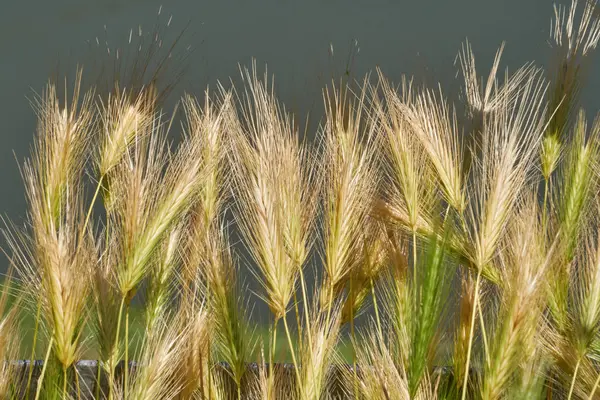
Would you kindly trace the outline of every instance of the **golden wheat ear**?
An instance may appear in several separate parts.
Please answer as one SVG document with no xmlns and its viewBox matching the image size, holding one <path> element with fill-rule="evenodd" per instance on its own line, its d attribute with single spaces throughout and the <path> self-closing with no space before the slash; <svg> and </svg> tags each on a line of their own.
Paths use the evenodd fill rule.
<svg viewBox="0 0 600 400">
<path fill-rule="evenodd" d="M 321 293 L 323 306 L 331 308 L 339 288 L 343 287 L 352 271 L 356 266 L 361 252 L 360 238 L 367 218 L 371 212 L 378 185 L 382 177 L 376 166 L 375 138 L 376 122 L 370 115 L 367 100 L 369 88 L 366 78 L 361 91 L 357 97 L 350 97 L 348 88 L 331 87 L 325 90 L 326 118 L 321 134 L 323 146 L 323 189 L 322 193 L 324 237 L 323 263 L 324 272 L 323 289 Z"/>
<path fill-rule="evenodd" d="M 263 82 L 258 78 L 255 65 L 251 71 L 245 70 L 243 74 L 246 86 L 240 118 L 234 126 L 235 155 L 233 165 L 238 210 L 236 218 L 240 225 L 250 251 L 258 267 L 260 280 L 266 292 L 266 299 L 276 319 L 284 317 L 296 287 L 296 283 L 309 252 L 313 221 L 315 217 L 316 191 L 312 181 L 310 167 L 310 155 L 306 146 L 301 141 L 293 119 L 277 101 L 265 75 Z"/>
</svg>

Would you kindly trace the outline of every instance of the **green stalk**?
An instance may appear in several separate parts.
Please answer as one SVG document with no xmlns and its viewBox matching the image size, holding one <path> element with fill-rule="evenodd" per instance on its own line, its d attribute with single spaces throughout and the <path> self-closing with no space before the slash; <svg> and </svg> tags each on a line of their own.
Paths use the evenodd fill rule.
<svg viewBox="0 0 600 400">
<path fill-rule="evenodd" d="M 355 399 L 358 399 L 358 379 L 357 374 L 356 351 L 355 327 L 354 320 L 354 307 L 350 307 L 350 323 L 351 333 L 352 347 L 353 353 L 352 351 L 353 373 L 353 387 L 354 395 Z M 351 276 L 350 281 L 350 294 L 353 290 L 353 280 Z"/>
<path fill-rule="evenodd" d="M 303 301 L 303 308 L 305 316 L 306 323 L 306 327 L 308 344 L 309 348 L 312 349 L 312 344 L 311 333 L 309 313 L 309 306 L 307 300 L 306 288 L 304 276 L 302 268 L 300 268 L 300 276 L 302 293 Z"/>
<path fill-rule="evenodd" d="M 416 229 L 412 229 L 412 239 L 413 261 L 413 284 L 416 289 L 417 286 L 417 256 L 416 235 Z M 414 300 L 415 306 L 417 303 L 417 291 L 415 290 L 413 296 L 414 294 Z"/>
<path fill-rule="evenodd" d="M 122 298 L 119 309 L 115 339 L 113 349 L 118 349 L 119 337 L 120 328 L 123 310 L 125 302 L 126 296 L 122 296 Z M 109 394 L 108 399 L 111 400 L 113 399 L 112 386 L 114 379 L 114 371 L 115 367 L 114 362 L 114 358 L 111 358 L 110 364 L 109 369 L 110 367 L 109 376 Z"/>
<path fill-rule="evenodd" d="M 370 280 L 371 292 L 371 294 L 373 299 L 374 309 L 376 317 L 376 320 L 378 331 L 380 341 L 383 345 L 383 334 L 381 322 L 378 308 L 378 304 L 374 288 L 374 283 L 372 277 Z"/>
<path fill-rule="evenodd" d="M 302 353 L 303 349 L 302 337 L 300 329 L 301 329 L 301 325 L 300 314 L 297 296 L 296 290 L 295 289 L 293 294 L 294 300 L 294 307 L 295 313 L 298 332 L 298 348 L 300 353 Z"/>
<path fill-rule="evenodd" d="M 128 366 L 129 360 L 128 354 L 129 338 L 129 319 L 130 303 L 128 302 L 126 306 L 125 330 L 125 354 L 124 377 L 124 396 L 125 400 L 128 398 L 128 386 L 129 364 Z"/>
<path fill-rule="evenodd" d="M 287 322 L 286 316 L 284 315 L 282 319 L 283 319 L 285 329 L 289 347 L 290 347 L 290 351 L 292 359 L 294 366 L 295 373 L 298 384 L 298 386 L 300 389 L 301 399 L 302 397 L 302 390 L 301 379 L 299 369 L 299 365 L 297 362 L 289 329 Z"/>
<path fill-rule="evenodd" d="M 572 380 L 570 386 L 568 397 L 568 400 L 571 400 L 575 384 L 578 371 L 581 361 L 581 357 L 578 357 L 578 360 L 576 364 Z"/>
<path fill-rule="evenodd" d="M 490 363 L 489 362 L 489 349 L 486 331 L 485 329 L 485 325 L 483 317 L 482 308 L 478 297 L 478 312 L 480 321 L 482 336 L 484 346 L 484 350 L 486 357 L 486 362 Z"/>
<path fill-rule="evenodd" d="M 67 368 L 65 364 L 63 364 L 62 367 L 63 377 L 62 396 L 63 400 L 65 400 L 67 397 Z"/>
<path fill-rule="evenodd" d="M 35 323 L 34 334 L 31 353 L 30 360 L 26 390 L 25 398 L 29 398 L 31 381 L 32 380 L 33 368 L 36 346 L 37 342 L 37 338 L 39 327 L 39 323 L 41 315 L 41 301 L 39 296 L 37 302 L 37 307 Z"/>
<path fill-rule="evenodd" d="M 547 216 L 547 202 L 549 187 L 549 179 L 544 178 L 544 196 L 543 200 L 542 217 L 542 226 L 543 232 L 546 232 Z"/>
<path fill-rule="evenodd" d="M 599 374 L 596 380 L 588 398 L 588 400 L 593 400 L 593 398 L 597 389 L 600 384 L 600 374 Z"/>
<path fill-rule="evenodd" d="M 95 389 L 95 399 L 99 399 L 100 398 L 100 394 L 101 374 L 101 361 L 99 358 L 97 361 L 96 386 Z"/>
<path fill-rule="evenodd" d="M 471 319 L 468 346 L 466 364 L 465 373 L 463 383 L 462 393 L 461 400 L 465 400 L 466 396 L 468 378 L 470 365 L 470 361 L 471 355 L 474 330 L 476 310 L 478 306 L 479 302 L 479 287 L 481 279 L 481 272 L 482 268 L 478 268 L 478 272 L 476 280 L 475 289 L 475 295 L 474 308 L 472 312 Z"/>
<path fill-rule="evenodd" d="M 104 177 L 104 175 L 102 175 L 99 180 L 94 195 L 92 199 L 86 215 L 86 217 L 83 228 L 81 232 L 83 233 L 87 227 L 88 223 L 90 219 L 93 208 L 94 205 L 101 188 Z"/>
<path fill-rule="evenodd" d="M 52 334 L 48 347 L 44 360 L 44 361 L 41 373 L 37 383 L 36 393 L 35 400 L 38 400 L 41 392 L 43 380 L 48 363 L 49 358 L 52 347 L 53 346 L 54 334 Z"/>
</svg>

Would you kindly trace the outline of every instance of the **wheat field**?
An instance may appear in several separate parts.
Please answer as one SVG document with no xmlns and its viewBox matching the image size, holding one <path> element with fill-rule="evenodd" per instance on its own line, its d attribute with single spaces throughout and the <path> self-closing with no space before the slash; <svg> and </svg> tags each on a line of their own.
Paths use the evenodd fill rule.
<svg viewBox="0 0 600 400">
<path fill-rule="evenodd" d="M 600 399 L 600 118 L 592 118 L 580 107 L 579 96 L 600 36 L 600 19 L 595 2 L 574 0 L 569 7 L 555 6 L 550 41 L 556 58 L 547 70 L 529 62 L 513 72 L 499 70 L 504 46 L 499 48 L 489 73 L 477 69 L 471 45 L 465 41 L 456 59 L 462 85 L 459 98 L 453 101 L 441 88 L 418 85 L 409 76 L 394 84 L 379 70 L 359 81 L 335 80 L 323 90 L 324 119 L 310 136 L 276 97 L 272 77 L 255 65 L 240 69 L 242 85 L 219 85 L 199 98 L 186 94 L 172 111 L 163 110 L 162 93 L 153 82 L 130 86 L 117 81 L 107 96 L 83 85 L 81 68 L 62 97 L 52 81 L 33 102 L 38 121 L 34 145 L 21 169 L 29 208 L 24 226 L 4 220 L 5 253 L 10 265 L 0 294 L 0 398 L 47 399 L 163 399 L 426 399 Z M 98 365 L 94 388 L 82 388 L 76 362 L 91 355 Z M 265 329 L 253 311 L 256 304 L 266 304 L 271 315 Z M 174 145 L 169 134 L 178 129 L 175 116 L 182 116 L 180 141 Z M 34 375 L 33 361 L 18 368 L 15 360 L 33 360 L 38 356 L 42 362 Z M 255 291 L 241 278 L 249 274 L 259 285 Z"/>
</svg>

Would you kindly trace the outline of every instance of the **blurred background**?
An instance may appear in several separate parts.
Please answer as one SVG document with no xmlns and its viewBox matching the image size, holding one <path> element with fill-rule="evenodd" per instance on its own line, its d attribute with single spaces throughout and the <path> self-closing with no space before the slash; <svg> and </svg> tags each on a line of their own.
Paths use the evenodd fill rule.
<svg viewBox="0 0 600 400">
<path fill-rule="evenodd" d="M 49 77 L 72 77 L 76 66 L 83 66 L 84 86 L 94 85 L 96 79 L 110 77 L 118 68 L 132 63 L 139 44 L 150 43 L 155 32 L 160 32 L 163 54 L 168 54 L 170 45 L 177 41 L 169 67 L 164 70 L 164 82 L 177 82 L 164 105 L 167 114 L 185 91 L 201 97 L 208 85 L 214 89 L 219 81 L 226 86 L 239 81 L 239 65 L 250 66 L 253 57 L 262 71 L 267 64 L 269 74 L 274 74 L 276 90 L 281 101 L 303 122 L 310 115 L 308 134 L 313 134 L 322 115 L 322 88 L 334 78 L 340 78 L 350 69 L 352 79 L 362 79 L 366 73 L 378 67 L 396 83 L 405 74 L 433 86 L 440 82 L 446 93 L 452 94 L 460 85 L 454 60 L 464 41 L 468 39 L 476 56 L 478 73 L 486 77 L 497 49 L 505 40 L 506 46 L 501 67 L 513 71 L 529 60 L 543 66 L 552 63 L 552 52 L 548 42 L 553 3 L 547 0 L 432 0 L 416 1 L 394 0 L 158 0 L 2 0 L 0 13 L 0 214 L 20 226 L 24 221 L 26 205 L 19 168 L 33 144 L 36 120 L 30 101 L 42 91 Z M 589 117 L 595 115 L 600 107 L 600 76 L 596 60 L 592 59 L 582 98 Z M 5 271 L 7 262 L 4 258 L 0 263 L 0 273 Z"/>
</svg>

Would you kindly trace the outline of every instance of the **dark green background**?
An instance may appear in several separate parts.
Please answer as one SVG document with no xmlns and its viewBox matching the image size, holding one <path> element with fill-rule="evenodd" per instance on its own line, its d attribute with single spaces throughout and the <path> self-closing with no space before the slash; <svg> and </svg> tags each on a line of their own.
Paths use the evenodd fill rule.
<svg viewBox="0 0 600 400">
<path fill-rule="evenodd" d="M 188 70 L 171 97 L 171 102 L 185 91 L 200 95 L 207 85 L 214 86 L 218 80 L 227 81 L 230 76 L 238 77 L 238 63 L 247 64 L 255 56 L 259 65 L 268 64 L 269 72 L 274 73 L 279 98 L 303 120 L 308 111 L 315 122 L 321 114 L 321 89 L 334 73 L 342 73 L 353 40 L 357 40 L 360 51 L 356 57 L 352 72 L 359 77 L 379 66 L 387 76 L 397 82 L 403 73 L 415 75 L 432 83 L 439 80 L 450 92 L 458 87 L 454 59 L 466 37 L 473 45 L 480 74 L 486 74 L 497 48 L 504 39 L 507 43 L 502 66 L 514 70 L 528 60 L 547 66 L 552 53 L 548 44 L 550 21 L 553 14 L 552 2 L 544 0 L 446 0 L 424 1 L 382 0 L 226 0 L 216 1 L 194 0 L 163 1 L 163 10 L 160 19 L 164 25 L 171 14 L 174 18 L 167 34 L 172 38 L 189 23 L 182 45 L 192 45 L 194 50 L 188 60 Z M 21 223 L 25 213 L 24 193 L 18 166 L 29 152 L 35 128 L 35 116 L 29 104 L 34 91 L 40 91 L 52 73 L 71 71 L 76 63 L 98 65 L 109 61 L 104 44 L 96 46 L 95 38 L 108 41 L 111 48 L 126 46 L 129 30 L 140 25 L 148 32 L 156 22 L 160 0 L 0 0 L 0 213 L 10 220 Z M 582 101 L 590 116 L 596 113 L 600 105 L 600 78 L 597 65 L 598 57 L 594 54 Z M 329 56 L 330 43 L 334 49 L 334 61 Z M 0 271 L 5 270 L 6 260 L 1 260 Z"/>
</svg>

